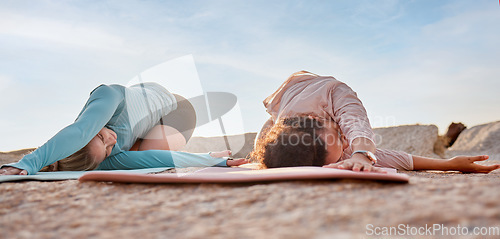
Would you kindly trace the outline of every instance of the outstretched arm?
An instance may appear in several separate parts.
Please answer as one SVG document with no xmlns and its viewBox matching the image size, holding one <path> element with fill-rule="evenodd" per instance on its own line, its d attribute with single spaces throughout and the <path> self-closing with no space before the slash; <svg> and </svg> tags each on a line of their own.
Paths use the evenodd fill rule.
<svg viewBox="0 0 500 239">
<path fill-rule="evenodd" d="M 487 160 L 489 157 L 488 155 L 470 156 L 458 156 L 448 159 L 435 159 L 419 156 L 412 155 L 413 159 L 414 170 L 429 170 L 452 171 L 458 171 L 466 173 L 488 173 L 492 171 L 500 168 L 500 164 L 486 166 L 474 162 Z"/>
<path fill-rule="evenodd" d="M 334 119 L 338 124 L 349 142 L 352 152 L 360 150 L 369 151 L 376 154 L 376 146 L 373 140 L 373 133 L 365 108 L 355 92 L 347 85 L 342 82 L 332 89 L 331 98 L 335 115 Z M 352 157 L 344 161 L 331 165 L 333 168 L 349 169 L 356 171 L 374 171 L 381 172 L 383 171 L 376 167 L 372 167 L 372 162 L 365 156 L 359 153 L 352 155 Z"/>
<path fill-rule="evenodd" d="M 45 166 L 49 165 L 74 153 L 82 148 L 103 128 L 113 115 L 121 101 L 121 95 L 114 89 L 105 85 L 101 85 L 93 91 L 84 108 L 74 123 L 66 127 L 60 131 L 43 145 L 33 152 L 23 157 L 19 162 L 7 165 L 3 165 L 4 170 L 0 170 L 0 175 L 17 174 L 35 174 Z"/>
<path fill-rule="evenodd" d="M 126 151 L 108 158 L 99 165 L 98 169 L 108 170 L 121 169 L 138 169 L 145 168 L 168 167 L 199 167 L 222 166 L 235 166 L 246 163 L 245 159 L 230 160 L 226 157 L 218 157 L 219 155 L 215 154 L 212 156 L 208 153 L 192 153 L 164 150 L 149 150 L 145 151 Z"/>
</svg>

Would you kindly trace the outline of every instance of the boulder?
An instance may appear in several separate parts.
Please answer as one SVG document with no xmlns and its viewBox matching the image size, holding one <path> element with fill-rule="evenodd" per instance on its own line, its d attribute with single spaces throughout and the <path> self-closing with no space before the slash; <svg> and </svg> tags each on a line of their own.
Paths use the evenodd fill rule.
<svg viewBox="0 0 500 239">
<path fill-rule="evenodd" d="M 466 129 L 466 126 L 462 123 L 456 123 L 452 122 L 448 128 L 447 132 L 446 132 L 445 136 L 448 140 L 448 143 L 445 145 L 448 147 L 452 146 L 460 134 L 460 133 Z"/>
<path fill-rule="evenodd" d="M 382 128 L 377 128 L 373 129 L 375 136 L 375 142 L 378 148 L 388 149 L 407 152 L 411 154 L 429 157 L 440 158 L 441 157 L 434 153 L 434 145 L 438 138 L 438 128 L 434 125 L 401 125 L 403 126 L 398 126 Z"/>
<path fill-rule="evenodd" d="M 496 121 L 498 122 L 494 122 L 476 126 L 464 130 L 459 136 L 455 142 L 452 147 L 450 147 L 447 153 L 448 155 L 469 154 L 467 155 L 476 154 L 500 154 L 500 121 Z"/>
<path fill-rule="evenodd" d="M 192 137 L 182 151 L 198 153 L 204 153 L 218 151 L 228 150 L 227 146 L 226 141 L 222 135 L 217 137 Z M 229 149 L 232 150 L 233 156 L 235 158 L 244 158 L 252 151 L 254 142 L 254 138 L 256 137 L 256 133 L 244 133 L 246 134 L 235 135 L 231 135 L 227 136 L 227 140 L 229 144 Z"/>
</svg>

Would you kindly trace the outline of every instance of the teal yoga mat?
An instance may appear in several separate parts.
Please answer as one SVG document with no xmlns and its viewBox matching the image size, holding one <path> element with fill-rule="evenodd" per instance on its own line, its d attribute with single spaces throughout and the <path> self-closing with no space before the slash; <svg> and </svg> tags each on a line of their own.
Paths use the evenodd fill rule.
<svg viewBox="0 0 500 239">
<path fill-rule="evenodd" d="M 87 173 L 89 171 L 59 171 L 57 172 L 39 172 L 34 175 L 4 175 L 0 176 L 0 183 L 4 182 L 23 181 L 27 180 L 42 181 L 54 181 L 65 180 L 76 179 L 80 178 L 83 174 Z M 96 170 L 96 172 L 105 172 L 124 173 L 139 174 L 143 174 L 159 172 L 167 170 L 173 167 L 162 167 L 160 168 L 149 168 L 145 169 L 125 170 Z"/>
</svg>

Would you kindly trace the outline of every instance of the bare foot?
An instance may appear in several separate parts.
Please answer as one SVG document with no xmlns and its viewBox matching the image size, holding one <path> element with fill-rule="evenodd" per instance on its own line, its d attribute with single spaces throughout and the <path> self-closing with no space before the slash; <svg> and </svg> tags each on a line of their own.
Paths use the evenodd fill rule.
<svg viewBox="0 0 500 239">
<path fill-rule="evenodd" d="M 211 157 L 218 158 L 223 157 L 227 157 L 231 156 L 232 152 L 229 150 L 224 150 L 226 151 L 215 152 L 211 152 L 210 155 Z"/>
</svg>

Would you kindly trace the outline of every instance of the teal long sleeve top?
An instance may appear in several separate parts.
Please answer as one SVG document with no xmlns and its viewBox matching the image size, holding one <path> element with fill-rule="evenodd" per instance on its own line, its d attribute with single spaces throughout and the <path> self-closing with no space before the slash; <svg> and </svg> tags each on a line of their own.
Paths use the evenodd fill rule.
<svg viewBox="0 0 500 239">
<path fill-rule="evenodd" d="M 111 129 L 117 134 L 117 142 L 114 146 L 110 155 L 98 166 L 98 170 L 151 168 L 158 167 L 177 167 L 226 166 L 226 158 L 215 158 L 206 153 L 202 154 L 162 150 L 134 151 L 128 151 L 137 139 L 143 137 L 158 123 L 160 118 L 174 110 L 177 106 L 174 96 L 163 87 L 155 83 L 145 83 L 127 87 L 116 85 L 101 85 L 92 91 L 88 100 L 75 122 L 64 128 L 44 144 L 30 154 L 23 157 L 19 162 L 5 165 L 27 170 L 28 174 L 35 174 L 44 167 L 71 155 L 88 144 L 93 137 L 104 127 Z"/>
</svg>

